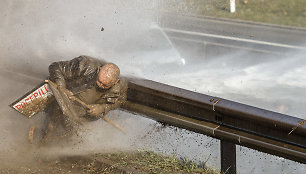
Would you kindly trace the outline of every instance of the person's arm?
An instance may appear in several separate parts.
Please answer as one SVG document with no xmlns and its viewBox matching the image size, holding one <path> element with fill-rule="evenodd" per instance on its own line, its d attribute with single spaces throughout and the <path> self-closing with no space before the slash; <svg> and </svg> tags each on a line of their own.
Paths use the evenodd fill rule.
<svg viewBox="0 0 306 174">
<path fill-rule="evenodd" d="M 68 80 L 74 78 L 81 70 L 79 65 L 83 58 L 82 57 L 78 57 L 68 61 L 61 61 L 52 63 L 49 67 L 49 70 L 50 80 L 57 84 L 60 87 L 66 88 L 66 80 Z"/>
<path fill-rule="evenodd" d="M 61 61 L 52 63 L 49 67 L 49 70 L 50 80 L 54 82 L 59 86 L 66 88 L 66 80 L 70 80 L 79 77 L 88 75 L 94 71 L 96 71 L 97 67 L 106 63 L 106 61 L 96 59 L 86 56 L 80 56 L 78 57 L 68 61 Z"/>
</svg>

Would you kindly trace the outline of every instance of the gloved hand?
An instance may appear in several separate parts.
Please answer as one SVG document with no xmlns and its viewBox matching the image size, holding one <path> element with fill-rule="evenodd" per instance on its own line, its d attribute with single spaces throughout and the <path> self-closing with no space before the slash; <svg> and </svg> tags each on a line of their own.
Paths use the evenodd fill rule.
<svg viewBox="0 0 306 174">
<path fill-rule="evenodd" d="M 106 104 L 93 104 L 89 105 L 89 111 L 88 109 L 87 113 L 92 116 L 99 117 L 101 115 L 105 115 L 102 113 L 105 113 Z"/>
</svg>

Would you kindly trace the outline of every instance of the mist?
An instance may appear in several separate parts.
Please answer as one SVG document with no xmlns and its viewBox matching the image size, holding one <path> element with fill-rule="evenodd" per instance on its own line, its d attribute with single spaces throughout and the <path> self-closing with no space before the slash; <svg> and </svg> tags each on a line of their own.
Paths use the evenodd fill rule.
<svg viewBox="0 0 306 174">
<path fill-rule="evenodd" d="M 154 77 L 155 80 L 175 86 L 194 91 L 231 100 L 269 110 L 305 119 L 306 117 L 304 108 L 306 101 L 302 96 L 304 96 L 306 88 L 306 65 L 304 53 L 292 53 L 292 56 L 281 56 L 277 59 L 267 59 L 254 63 L 249 63 L 257 57 L 249 56 L 247 53 L 239 55 L 229 55 L 222 57 L 217 57 L 212 60 L 199 62 L 198 64 L 189 63 L 188 58 L 184 67 L 175 72 L 170 73 L 165 77 Z"/>
<path fill-rule="evenodd" d="M 30 163 L 39 156 L 43 154 L 63 154 L 68 153 L 72 154 L 98 151 L 107 152 L 130 149 L 139 133 L 145 132 L 146 127 L 133 130 L 135 126 L 128 114 L 124 114 L 117 123 L 122 123 L 129 133 L 125 136 L 103 121 L 98 121 L 94 123 L 88 123 L 80 133 L 81 137 L 65 147 L 42 148 L 38 149 L 28 143 L 28 129 L 34 125 L 37 131 L 42 127 L 45 116 L 42 112 L 31 119 L 27 119 L 7 106 L 32 89 L 48 77 L 48 65 L 55 61 L 68 60 L 81 55 L 87 55 L 119 64 L 124 76 L 129 69 L 126 65 L 137 52 L 153 50 L 150 37 L 137 37 L 144 36 L 153 25 L 156 17 L 154 9 L 156 5 L 154 1 L 124 1 L 120 0 L 110 1 L 40 1 L 0 1 L 0 14 L 2 21 L 0 25 L 0 56 L 1 68 L 0 77 L 2 82 L 0 88 L 2 92 L 0 125 L 2 129 L 0 136 L 1 140 L 0 145 L 1 149 L 0 160 L 7 165 L 22 163 Z M 147 119 L 143 121 L 149 126 L 152 121 Z M 109 115 L 114 115 L 115 111 Z"/>
<path fill-rule="evenodd" d="M 51 1 L 41 0 L 20 1 L 14 0 L 1 0 L 0 5 L 0 16 L 2 20 L 0 24 L 0 71 L 1 89 L 0 125 L 1 129 L 0 136 L 0 161 L 8 166 L 20 163 L 31 163 L 43 155 L 84 154 L 94 152 L 111 152 L 128 150 L 149 149 L 167 154 L 171 154 L 207 162 L 208 166 L 220 169 L 218 140 L 181 129 L 170 127 L 164 127 L 152 120 L 122 111 L 112 111 L 109 116 L 128 131 L 127 136 L 101 120 L 86 124 L 78 137 L 70 144 L 38 149 L 27 142 L 29 127 L 34 125 L 39 129 L 43 124 L 45 115 L 40 113 L 31 119 L 27 119 L 12 109 L 8 105 L 31 90 L 48 76 L 48 65 L 55 61 L 68 60 L 81 55 L 86 55 L 116 63 L 120 68 L 123 75 L 146 78 L 193 91 L 220 97 L 302 118 L 306 118 L 304 107 L 306 100 L 302 97 L 306 88 L 305 81 L 305 62 L 303 54 L 293 52 L 292 56 L 253 62 L 254 57 L 249 57 L 243 52 L 207 59 L 195 60 L 197 52 L 189 56 L 183 55 L 181 51 L 166 35 L 158 25 L 158 18 L 161 13 L 160 8 L 163 4 L 158 0 L 115 0 L 111 1 L 103 0 L 94 0 L 90 1 L 80 0 L 55 0 Z M 256 173 L 285 173 L 292 170 L 302 173 L 306 170 L 305 166 L 300 166 L 294 162 L 254 151 L 246 148 L 240 147 L 237 151 L 237 157 L 241 172 Z M 254 154 L 260 158 L 268 158 L 255 164 L 249 157 Z M 292 168 L 279 168 L 288 165 Z M 279 161 L 278 165 L 273 162 Z M 266 165 L 268 160 L 270 165 Z"/>
</svg>

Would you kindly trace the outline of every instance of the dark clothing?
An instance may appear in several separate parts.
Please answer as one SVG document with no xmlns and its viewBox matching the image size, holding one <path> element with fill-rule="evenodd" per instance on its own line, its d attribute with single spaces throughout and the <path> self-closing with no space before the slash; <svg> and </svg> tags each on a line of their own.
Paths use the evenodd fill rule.
<svg viewBox="0 0 306 174">
<path fill-rule="evenodd" d="M 75 102 L 74 103 L 75 107 L 74 108 L 77 112 L 81 118 L 85 118 L 88 120 L 95 120 L 100 118 L 105 115 L 111 110 L 118 108 L 126 101 L 127 82 L 124 78 L 120 78 L 119 82 L 117 83 L 109 89 L 101 89 L 96 85 L 97 75 L 97 71 L 98 67 L 102 66 L 107 63 L 107 62 L 86 56 L 81 56 L 68 61 L 64 61 L 56 62 L 52 63 L 49 67 L 50 80 L 54 82 L 59 86 L 61 86 L 71 91 L 78 98 L 84 102 L 89 105 L 94 104 L 98 104 L 104 108 L 104 112 L 99 115 L 94 116 L 87 114 L 87 108 Z M 68 125 L 67 120 L 70 120 L 74 118 L 65 119 L 63 114 L 59 115 L 60 111 L 57 103 L 50 104 L 51 110 L 49 108 L 49 123 L 48 127 L 53 127 L 60 123 L 66 130 Z"/>
<path fill-rule="evenodd" d="M 107 62 L 86 56 L 81 56 L 68 61 L 64 61 L 56 62 L 52 63 L 49 67 L 49 70 L 50 80 L 54 82 L 58 85 L 62 86 L 73 92 L 73 93 L 82 91 L 86 89 L 91 86 L 93 86 L 97 77 L 97 68 L 107 63 Z"/>
<path fill-rule="evenodd" d="M 102 66 L 107 63 L 107 62 L 86 56 L 81 56 L 68 61 L 64 61 L 56 62 L 52 63 L 49 67 L 50 80 L 56 83 L 57 85 L 62 86 L 73 92 L 75 96 L 76 96 L 86 103 L 89 104 L 106 104 L 107 110 L 112 110 L 118 108 L 126 99 L 127 82 L 124 78 L 120 78 L 119 82 L 109 89 L 104 90 L 100 89 L 96 86 L 97 74 L 97 70 L 99 66 Z"/>
</svg>

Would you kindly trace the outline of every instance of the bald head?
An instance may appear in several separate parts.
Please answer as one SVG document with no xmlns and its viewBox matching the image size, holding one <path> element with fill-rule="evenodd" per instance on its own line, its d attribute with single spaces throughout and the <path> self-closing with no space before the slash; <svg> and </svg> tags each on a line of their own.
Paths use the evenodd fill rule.
<svg viewBox="0 0 306 174">
<path fill-rule="evenodd" d="M 104 65 L 103 66 L 98 68 L 98 72 L 97 83 L 98 86 L 103 89 L 108 89 L 112 87 L 114 85 L 119 81 L 120 70 L 117 65 L 116 65 L 112 63 L 108 63 Z"/>
</svg>

